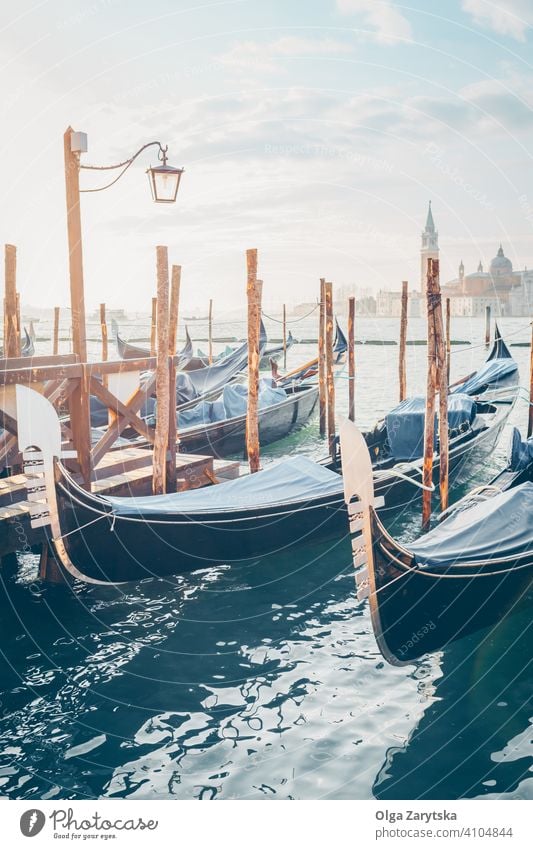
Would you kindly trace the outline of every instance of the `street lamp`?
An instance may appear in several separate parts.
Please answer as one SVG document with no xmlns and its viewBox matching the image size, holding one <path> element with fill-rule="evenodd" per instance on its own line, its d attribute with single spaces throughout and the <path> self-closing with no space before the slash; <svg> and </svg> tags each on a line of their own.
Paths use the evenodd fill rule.
<svg viewBox="0 0 533 849">
<path fill-rule="evenodd" d="M 163 164 L 147 169 L 153 198 L 156 203 L 175 203 L 183 169 L 173 168 L 167 164 L 167 149 L 157 140 L 144 145 L 132 156 L 122 162 L 108 166 L 83 165 L 80 161 L 81 154 L 88 152 L 87 135 L 68 127 L 64 135 L 64 150 L 70 285 L 72 320 L 73 352 L 83 364 L 87 360 L 81 220 L 80 207 L 80 193 L 99 192 L 111 187 L 119 180 L 143 151 L 152 146 L 158 146 L 158 157 Z M 73 394 L 76 412 L 71 418 L 72 431 L 84 480 L 88 483 L 90 475 L 90 442 L 88 393 L 82 390 L 81 385 Z M 79 180 L 80 170 L 107 171 L 118 171 L 117 175 L 105 185 L 89 189 L 80 189 Z"/>
<path fill-rule="evenodd" d="M 130 158 L 114 165 L 109 166 L 79 165 L 80 170 L 107 171 L 121 169 L 119 174 L 110 182 L 103 186 L 91 189 L 80 189 L 81 192 L 95 192 L 104 190 L 112 186 L 119 180 L 141 153 L 150 147 L 158 146 L 158 158 L 162 164 L 155 166 L 150 166 L 147 170 L 153 201 L 159 203 L 175 203 L 182 174 L 184 169 L 176 168 L 168 165 L 168 146 L 164 147 L 158 140 L 144 145 Z M 78 155 L 87 151 L 87 138 L 85 133 L 72 133 L 72 151 Z"/>
<path fill-rule="evenodd" d="M 182 174 L 184 169 L 175 168 L 167 164 L 167 158 L 166 154 L 168 147 L 160 150 L 160 158 L 162 158 L 162 165 L 151 167 L 147 170 L 152 195 L 154 202 L 161 203 L 171 203 L 175 202 Z"/>
<path fill-rule="evenodd" d="M 156 146 L 161 165 L 149 168 L 147 172 L 154 201 L 158 203 L 171 203 L 175 202 L 183 169 L 179 169 L 168 165 L 167 158 L 168 146 L 164 146 L 158 141 L 152 141 L 143 145 L 128 159 L 113 165 L 94 165 L 80 164 L 81 155 L 87 152 L 88 146 L 86 133 L 76 132 L 69 127 L 64 135 L 65 175 L 67 203 L 67 219 L 73 336 L 73 352 L 79 356 L 81 362 L 87 362 L 84 293 L 81 220 L 80 207 L 80 193 L 91 193 L 103 191 L 117 183 L 134 162 L 146 149 Z M 79 183 L 80 170 L 107 172 L 117 172 L 113 179 L 105 184 L 94 188 L 81 189 Z"/>
</svg>

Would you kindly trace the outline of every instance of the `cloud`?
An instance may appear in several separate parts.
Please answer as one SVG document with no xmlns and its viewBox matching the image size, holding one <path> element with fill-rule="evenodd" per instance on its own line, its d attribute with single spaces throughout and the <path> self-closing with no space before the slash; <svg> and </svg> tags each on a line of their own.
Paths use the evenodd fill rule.
<svg viewBox="0 0 533 849">
<path fill-rule="evenodd" d="M 409 21 L 396 6 L 393 0 L 337 0 L 337 8 L 343 14 L 361 16 L 364 25 L 371 27 L 375 32 L 376 39 L 382 43 L 389 44 L 412 39 L 412 29 Z"/>
<path fill-rule="evenodd" d="M 496 0 L 492 2 L 488 0 L 463 0 L 462 5 L 463 10 L 472 17 L 475 24 L 492 30 L 501 35 L 509 36 L 519 41 L 525 42 L 527 30 L 532 26 L 532 9 L 531 0 Z"/>
<path fill-rule="evenodd" d="M 290 36 L 286 36 L 269 43 L 253 41 L 241 42 L 218 57 L 218 61 L 228 67 L 238 70 L 253 70 L 271 73 L 279 72 L 282 68 L 281 61 L 287 58 L 310 56 L 330 56 L 350 54 L 353 50 L 353 45 L 347 42 L 330 38 L 314 39 Z"/>
</svg>

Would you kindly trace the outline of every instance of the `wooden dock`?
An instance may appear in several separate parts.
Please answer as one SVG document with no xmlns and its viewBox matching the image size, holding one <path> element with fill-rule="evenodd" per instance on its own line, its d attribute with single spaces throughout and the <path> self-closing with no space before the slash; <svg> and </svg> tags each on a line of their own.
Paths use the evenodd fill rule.
<svg viewBox="0 0 533 849">
<path fill-rule="evenodd" d="M 40 547 L 46 539 L 46 532 L 41 528 L 32 528 L 30 521 L 30 503 L 27 499 L 26 487 L 32 475 L 20 473 L 0 479 L 0 558 L 15 552 L 25 552 Z M 151 448 L 136 448 L 132 447 L 110 451 L 102 458 L 94 470 L 91 490 L 101 496 L 109 495 L 120 496 L 141 496 L 150 494 L 153 473 Z M 176 454 L 177 481 L 177 491 L 195 489 L 238 477 L 242 467 L 238 461 L 214 459 L 211 455 Z"/>
</svg>

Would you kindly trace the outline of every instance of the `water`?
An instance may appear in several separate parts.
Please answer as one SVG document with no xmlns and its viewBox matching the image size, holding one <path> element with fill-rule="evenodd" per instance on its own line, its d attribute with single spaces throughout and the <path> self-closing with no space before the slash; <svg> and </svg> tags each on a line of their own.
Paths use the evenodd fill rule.
<svg viewBox="0 0 533 849">
<path fill-rule="evenodd" d="M 437 654 L 401 669 L 386 665 L 376 649 L 366 603 L 356 602 L 348 541 L 340 538 L 273 558 L 200 571 L 191 576 L 152 579 L 118 588 L 43 587 L 35 582 L 35 558 L 25 558 L 16 571 L 2 570 L 0 793 L 13 798 L 280 798 L 532 798 L 531 655 L 527 640 L 530 623 L 527 610 L 485 635 L 474 635 Z M 357 419 L 364 426 L 395 404 L 397 347 L 357 346 Z M 314 424 L 263 453 L 265 463 L 298 450 L 318 458 L 325 451 Z M 470 470 L 471 478 L 454 496 L 489 478 L 503 465 L 508 433 L 484 467 Z M 408 349 L 409 392 L 423 391 L 425 347 Z M 358 319 L 358 336 L 395 338 L 397 321 Z M 418 508 L 387 519 L 405 540 L 418 534 Z M 452 379 L 472 370 L 484 356 L 483 348 L 453 355 Z M 456 319 L 452 326 L 454 338 L 481 341 L 483 323 Z M 529 338 L 525 319 L 506 319 L 500 324 L 511 340 Z M 289 368 L 314 352 L 305 346 L 290 351 Z M 529 350 L 513 348 L 527 383 Z M 338 411 L 346 409 L 347 381 L 338 379 Z M 512 422 L 524 425 L 527 407 L 522 401 L 512 413 Z M 411 336 L 423 339 L 423 325 L 411 322 Z"/>
</svg>

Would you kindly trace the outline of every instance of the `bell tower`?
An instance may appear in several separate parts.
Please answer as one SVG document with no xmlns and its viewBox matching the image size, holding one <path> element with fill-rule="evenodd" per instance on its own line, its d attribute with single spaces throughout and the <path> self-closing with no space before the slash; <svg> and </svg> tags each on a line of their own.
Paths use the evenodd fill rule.
<svg viewBox="0 0 533 849">
<path fill-rule="evenodd" d="M 435 228 L 432 212 L 431 201 L 429 203 L 426 224 L 421 237 L 421 292 L 424 297 L 426 292 L 427 272 L 427 260 L 431 258 L 437 260 L 439 259 L 438 233 Z"/>
</svg>

